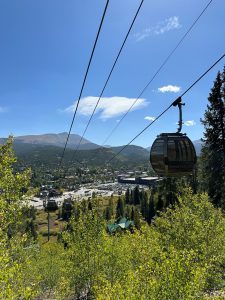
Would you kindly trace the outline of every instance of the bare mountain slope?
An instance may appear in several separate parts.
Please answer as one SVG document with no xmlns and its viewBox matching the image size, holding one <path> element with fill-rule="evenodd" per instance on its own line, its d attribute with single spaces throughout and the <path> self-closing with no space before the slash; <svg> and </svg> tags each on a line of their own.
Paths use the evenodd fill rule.
<svg viewBox="0 0 225 300">
<path fill-rule="evenodd" d="M 68 134 L 65 132 L 57 134 L 51 133 L 39 135 L 29 135 L 14 137 L 14 143 L 16 144 L 20 143 L 21 144 L 28 144 L 44 146 L 51 146 L 64 147 L 67 137 Z M 81 137 L 79 135 L 75 134 L 71 134 L 68 142 L 68 146 L 67 147 L 71 149 L 75 149 L 77 146 L 79 142 Z M 97 144 L 95 144 L 84 138 L 81 143 L 80 147 L 79 148 L 80 150 L 84 150 L 95 149 L 99 147 Z M 0 142 L 1 143 L 5 143 L 6 139 L 1 137 Z"/>
</svg>

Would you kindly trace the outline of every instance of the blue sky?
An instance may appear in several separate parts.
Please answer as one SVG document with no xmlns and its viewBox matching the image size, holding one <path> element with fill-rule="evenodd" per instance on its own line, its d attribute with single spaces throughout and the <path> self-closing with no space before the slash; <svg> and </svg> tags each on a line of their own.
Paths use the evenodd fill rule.
<svg viewBox="0 0 225 300">
<path fill-rule="evenodd" d="M 1 39 L 0 56 L 0 83 L 0 136 L 51 133 L 68 132 L 72 118 L 74 104 L 78 98 L 83 78 L 106 1 L 80 0 L 32 0 L 0 0 L 0 35 Z M 209 1 L 202 0 L 179 1 L 145 0 L 139 14 L 100 103 L 99 107 L 85 136 L 84 137 L 100 145 L 159 67 Z M 214 0 L 194 28 L 151 84 L 111 138 L 107 143 L 113 145 L 122 145 L 130 140 L 174 100 L 215 61 L 225 52 L 225 0 Z M 111 0 L 108 8 L 94 56 L 72 132 L 82 134 L 96 100 L 101 91 L 116 56 L 140 2 L 136 0 Z M 182 99 L 186 104 L 183 111 L 185 124 L 183 129 L 193 141 L 202 137 L 203 128 L 200 122 L 207 104 L 207 98 L 218 70 L 222 70 L 225 60 L 223 60 Z M 177 127 L 178 111 L 173 108 L 133 143 L 146 147 L 150 145 L 158 133 L 175 131 Z"/>
</svg>

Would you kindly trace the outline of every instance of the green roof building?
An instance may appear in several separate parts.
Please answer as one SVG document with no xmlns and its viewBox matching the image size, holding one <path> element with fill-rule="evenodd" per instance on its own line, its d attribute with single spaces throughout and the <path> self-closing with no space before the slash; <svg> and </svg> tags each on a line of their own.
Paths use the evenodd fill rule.
<svg viewBox="0 0 225 300">
<path fill-rule="evenodd" d="M 130 220 L 128 220 L 128 219 L 124 217 L 122 218 L 117 222 L 113 223 L 107 225 L 107 230 L 108 228 L 109 233 L 113 233 L 121 229 L 124 230 L 128 229 L 135 224 L 134 223 L 134 222 Z"/>
</svg>

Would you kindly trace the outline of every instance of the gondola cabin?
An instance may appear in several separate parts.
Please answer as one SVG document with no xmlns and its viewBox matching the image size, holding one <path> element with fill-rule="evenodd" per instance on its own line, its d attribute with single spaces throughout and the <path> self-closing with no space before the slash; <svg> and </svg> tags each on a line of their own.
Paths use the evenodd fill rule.
<svg viewBox="0 0 225 300">
<path fill-rule="evenodd" d="M 54 211 L 58 209 L 58 205 L 56 201 L 53 199 L 48 199 L 47 203 L 45 200 L 43 203 L 44 206 L 46 211 Z"/>
<path fill-rule="evenodd" d="M 160 176 L 173 177 L 184 176 L 192 174 L 194 170 L 196 162 L 196 154 L 195 149 L 190 139 L 184 134 L 178 132 L 176 133 L 163 133 L 158 136 L 154 142 L 151 148 L 150 155 L 150 160 L 152 167 L 156 173 Z"/>
</svg>

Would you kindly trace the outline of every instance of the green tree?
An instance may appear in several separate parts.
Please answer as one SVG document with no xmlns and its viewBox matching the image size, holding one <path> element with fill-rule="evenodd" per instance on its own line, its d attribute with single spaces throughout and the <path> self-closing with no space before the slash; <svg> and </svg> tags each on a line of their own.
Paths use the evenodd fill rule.
<svg viewBox="0 0 225 300">
<path fill-rule="evenodd" d="M 187 185 L 185 179 L 169 177 L 167 178 L 163 178 L 163 179 L 159 184 L 157 188 L 158 189 L 153 188 L 153 192 L 158 192 L 158 198 L 159 196 L 163 197 L 161 198 L 163 202 L 165 207 L 168 207 L 169 205 L 173 205 L 177 202 L 178 198 L 178 195 L 181 195 L 183 191 L 183 190 L 186 186 Z"/>
<path fill-rule="evenodd" d="M 161 194 L 158 194 L 158 195 L 156 203 L 156 211 L 162 211 L 164 208 L 164 203 L 163 198 Z"/>
<path fill-rule="evenodd" d="M 134 197 L 134 205 L 136 205 L 140 204 L 140 195 L 139 186 L 137 185 L 134 189 L 133 193 Z"/>
<path fill-rule="evenodd" d="M 63 248 L 63 245 L 58 243 L 53 243 L 49 242 L 51 243 L 46 243 L 37 247 L 32 249 L 32 259 L 30 263 L 29 269 L 28 271 L 30 272 L 29 277 L 34 278 L 38 284 L 39 290 L 38 294 L 38 299 L 47 297 L 51 299 L 51 297 L 55 297 L 59 292 L 59 287 L 61 283 L 65 280 L 64 278 L 66 269 L 65 267 L 68 262 L 66 259 L 66 252 Z M 26 298 L 29 299 L 37 299 L 37 298 Z M 59 298 L 63 299 L 62 297 Z"/>
<path fill-rule="evenodd" d="M 92 210 L 92 201 L 90 200 L 88 200 L 88 210 Z"/>
<path fill-rule="evenodd" d="M 107 221 L 111 220 L 112 216 L 112 208 L 111 210 L 110 206 L 107 206 L 104 213 L 105 217 L 105 218 Z"/>
<path fill-rule="evenodd" d="M 140 204 L 141 209 L 141 213 L 144 219 L 147 219 L 148 215 L 148 195 L 146 191 L 142 191 L 141 203 Z"/>
<path fill-rule="evenodd" d="M 20 225 L 22 221 L 28 210 L 23 204 L 25 201 L 25 191 L 27 191 L 29 186 L 29 182 L 31 174 L 30 170 L 27 170 L 20 173 L 15 173 L 13 167 L 16 161 L 12 147 L 13 140 L 10 137 L 6 144 L 0 147 L 0 211 L 0 226 L 2 230 L 1 233 L 6 234 L 10 231 L 10 238 L 16 235 L 20 229 Z"/>
<path fill-rule="evenodd" d="M 128 187 L 125 193 L 125 203 L 128 204 L 130 203 L 130 190 Z"/>
<path fill-rule="evenodd" d="M 68 246 L 65 252 L 65 266 L 62 272 L 60 284 L 56 288 L 57 292 L 61 293 L 61 297 L 58 299 L 77 299 L 82 296 L 92 293 L 93 284 L 97 284 L 103 264 L 100 257 L 104 258 L 103 246 L 105 237 L 105 223 L 100 212 L 98 207 L 93 204 L 92 210 L 88 210 L 85 212 L 81 210 L 80 218 L 76 221 L 71 218 L 70 223 L 70 230 L 63 233 L 63 238 Z"/>
<path fill-rule="evenodd" d="M 113 199 L 113 195 L 111 195 L 111 197 L 109 199 L 109 206 L 112 216 L 114 215 L 114 210 Z"/>
<path fill-rule="evenodd" d="M 0 268 L 1 272 L 0 277 L 0 299 L 32 299 L 36 294 L 36 286 L 38 283 L 38 277 L 35 282 L 31 276 L 28 276 L 28 267 L 30 263 L 29 246 L 32 247 L 32 234 L 27 233 L 27 225 L 32 230 L 34 230 L 33 225 L 26 223 L 27 219 L 27 213 L 25 191 L 27 191 L 29 187 L 29 182 L 31 175 L 30 169 L 22 172 L 14 172 L 13 166 L 15 165 L 16 161 L 12 147 L 13 139 L 9 138 L 5 145 L 0 146 Z"/>
<path fill-rule="evenodd" d="M 134 204 L 134 190 L 131 190 L 130 193 L 130 203 L 131 205 Z"/>
<path fill-rule="evenodd" d="M 156 213 L 154 203 L 154 193 L 152 190 L 151 195 L 149 201 L 148 214 L 147 219 L 148 223 L 151 223 L 153 218 L 154 217 Z"/>
<path fill-rule="evenodd" d="M 116 218 L 124 217 L 125 213 L 125 207 L 124 200 L 120 197 L 119 197 L 117 202 L 116 213 Z"/>
<path fill-rule="evenodd" d="M 132 205 L 131 210 L 131 220 L 134 220 L 134 207 Z"/>
<path fill-rule="evenodd" d="M 135 227 L 138 229 L 140 229 L 141 225 L 141 221 L 140 212 L 138 208 L 136 207 L 134 207 L 134 215 L 133 219 Z"/>
<path fill-rule="evenodd" d="M 219 71 L 208 98 L 209 103 L 205 112 L 204 117 L 201 121 L 204 126 L 205 130 L 204 135 L 204 144 L 201 155 L 201 161 L 200 168 L 201 172 L 200 176 L 201 180 L 201 188 L 209 193 L 210 199 L 211 197 L 213 203 L 217 206 L 221 206 L 225 209 L 225 67 L 222 74 Z"/>
<path fill-rule="evenodd" d="M 197 194 L 193 196 L 190 190 L 186 190 L 179 199 L 179 203 L 175 204 L 173 208 L 169 208 L 156 219 L 153 225 L 141 227 L 141 231 L 136 231 L 132 234 L 115 235 L 112 239 L 105 240 L 104 253 L 104 267 L 101 272 L 99 280 L 94 287 L 94 292 L 96 299 L 119 299 L 123 300 L 132 299 L 151 299 L 155 300 L 176 299 L 212 299 L 207 294 L 215 291 L 224 290 L 225 285 L 224 274 L 225 250 L 224 237 L 225 239 L 225 219 L 220 210 L 214 208 L 205 194 Z M 222 296 L 217 299 L 225 298 Z M 129 252 L 125 250 L 129 248 Z"/>
<path fill-rule="evenodd" d="M 125 210 L 125 216 L 127 219 L 131 219 L 131 206 L 130 205 L 126 205 Z"/>
</svg>

